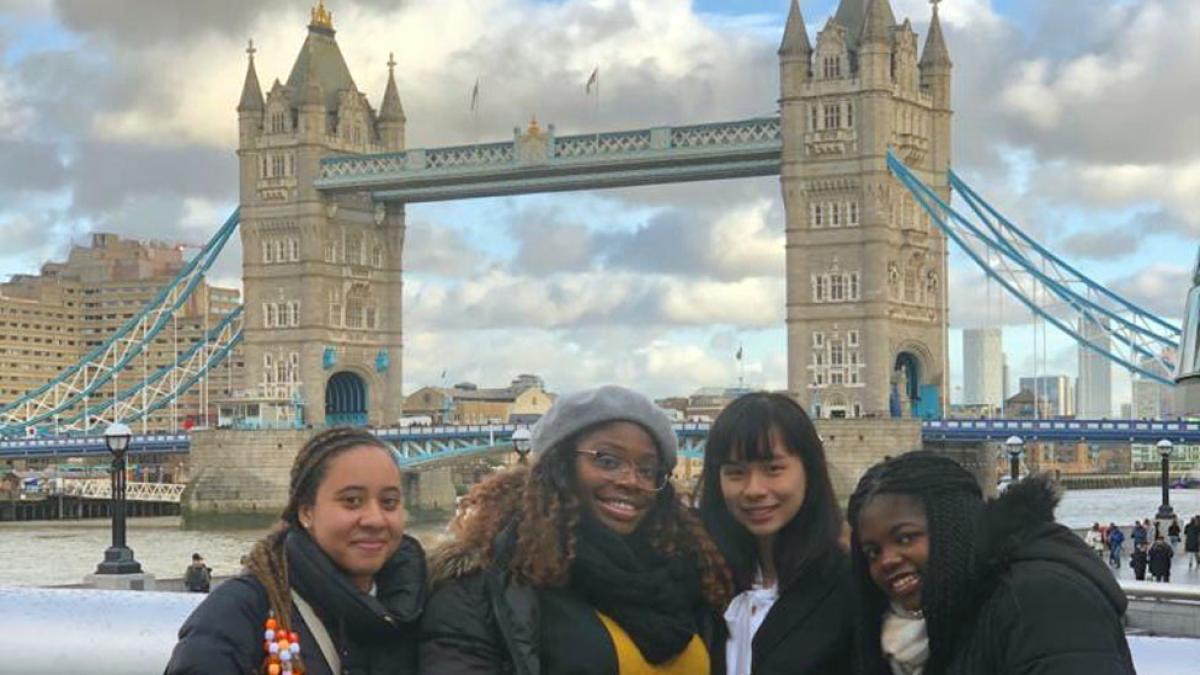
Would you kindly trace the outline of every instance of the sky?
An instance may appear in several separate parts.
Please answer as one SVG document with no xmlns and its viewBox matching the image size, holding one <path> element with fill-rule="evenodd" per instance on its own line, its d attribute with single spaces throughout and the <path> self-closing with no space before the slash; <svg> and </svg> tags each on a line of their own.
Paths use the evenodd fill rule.
<svg viewBox="0 0 1200 675">
<path fill-rule="evenodd" d="M 414 205 L 407 208 L 404 371 L 407 391 L 445 379 L 501 387 L 519 372 L 539 373 L 555 391 L 601 382 L 624 382 L 656 396 L 688 393 L 701 386 L 786 387 L 782 205 L 777 179 L 758 179 Z M 954 66 L 954 168 L 991 202 L 1061 256 L 1138 304 L 1179 322 L 1200 231 L 1200 43 L 1200 4 L 1190 0 L 944 0 L 940 11 Z M 0 0 L 0 265 L 0 276 L 32 272 L 97 231 L 194 243 L 205 242 L 237 204 L 236 106 L 245 72 L 247 39 L 255 41 L 257 71 L 265 89 L 286 76 L 305 36 L 310 0 Z M 534 116 L 561 134 L 726 120 L 775 114 L 778 95 L 777 49 L 790 0 L 328 0 L 341 48 L 359 87 L 378 108 L 386 79 L 388 54 L 394 53 L 410 148 L 502 140 Z M 1036 363 L 1029 313 L 1003 301 L 965 256 L 951 256 L 951 379 L 955 394 L 961 381 L 961 328 L 1003 324 L 1012 377 L 1033 372 L 1075 374 L 1076 350 L 1066 338 L 1049 333 Z M 931 11 L 926 0 L 891 0 L 897 17 L 910 17 L 923 42 Z M 216 284 L 240 285 L 240 247 L 234 241 L 212 274 Z M 836 0 L 801 1 L 812 39 L 835 9 Z M 584 82 L 599 66 L 600 104 L 584 95 Z M 1116 401 L 1128 400 L 1129 377 L 1115 373 Z M 475 80 L 481 88 L 478 113 L 468 110 Z"/>
</svg>

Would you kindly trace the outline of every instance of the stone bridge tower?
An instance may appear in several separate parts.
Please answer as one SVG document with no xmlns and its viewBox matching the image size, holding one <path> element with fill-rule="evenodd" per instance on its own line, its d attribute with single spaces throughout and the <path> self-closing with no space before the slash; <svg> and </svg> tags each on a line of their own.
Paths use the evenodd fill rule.
<svg viewBox="0 0 1200 675">
<path fill-rule="evenodd" d="M 356 86 L 336 42 L 332 17 L 321 2 L 313 9 L 308 34 L 285 84 L 276 80 L 264 99 L 254 66 L 253 48 L 238 109 L 241 224 L 245 310 L 246 391 L 240 392 L 240 410 L 245 417 L 284 425 L 300 416 L 305 424 L 338 423 L 383 423 L 395 420 L 401 411 L 402 257 L 405 229 L 404 207 L 371 203 L 369 195 L 325 196 L 312 187 L 322 157 L 333 154 L 396 152 L 404 149 L 405 118 L 390 62 L 388 83 L 378 113 Z"/>
<path fill-rule="evenodd" d="M 934 1 L 930 30 L 918 59 L 918 39 L 908 20 L 897 25 L 889 0 L 843 0 L 811 45 L 798 4 L 793 2 L 780 49 L 783 135 L 782 187 L 786 210 L 789 390 L 810 410 L 822 417 L 906 417 L 916 414 L 940 414 L 947 391 L 947 240 L 885 166 L 889 148 L 946 200 L 951 142 L 950 80 L 952 67 Z"/>
</svg>

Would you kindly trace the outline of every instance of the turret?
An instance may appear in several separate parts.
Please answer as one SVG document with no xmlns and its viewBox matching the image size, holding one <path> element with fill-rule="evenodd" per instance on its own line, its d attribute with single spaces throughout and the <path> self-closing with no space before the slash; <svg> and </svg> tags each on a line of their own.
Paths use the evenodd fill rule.
<svg viewBox="0 0 1200 675">
<path fill-rule="evenodd" d="M 261 131 L 263 122 L 264 106 L 263 98 L 254 63 L 254 55 L 256 51 L 251 40 L 246 51 L 248 55 L 248 66 L 241 96 L 237 109 L 239 117 L 240 144 L 244 146 Z"/>
<path fill-rule="evenodd" d="M 391 151 L 400 151 L 404 149 L 405 143 L 405 129 L 406 117 L 402 106 L 394 76 L 394 68 L 396 64 L 393 55 L 389 54 L 388 69 L 389 69 L 388 80 L 379 113 L 377 126 L 380 142 Z"/>
<path fill-rule="evenodd" d="M 934 0 L 932 18 L 923 52 L 919 63 L 921 87 L 927 90 L 933 98 L 935 108 L 941 110 L 950 110 L 950 88 L 952 64 L 941 26 L 938 11 L 938 3 L 942 0 Z"/>
<path fill-rule="evenodd" d="M 894 26 L 894 15 L 890 6 L 890 0 L 869 0 L 865 12 L 858 51 L 859 72 L 865 88 L 870 89 L 890 89 L 892 81 L 892 33 Z"/>
</svg>

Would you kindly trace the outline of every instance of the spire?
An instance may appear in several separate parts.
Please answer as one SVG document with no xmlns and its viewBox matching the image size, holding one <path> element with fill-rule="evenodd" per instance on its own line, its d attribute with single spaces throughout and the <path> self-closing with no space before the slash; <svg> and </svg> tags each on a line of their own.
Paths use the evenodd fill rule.
<svg viewBox="0 0 1200 675">
<path fill-rule="evenodd" d="M 306 90 L 313 84 L 319 85 L 327 109 L 331 111 L 337 110 L 341 93 L 345 91 L 358 92 L 357 88 L 335 38 L 332 26 L 332 18 L 321 0 L 313 10 L 308 35 L 293 65 L 286 83 L 291 90 L 293 97 L 304 97 L 311 93 Z"/>
<path fill-rule="evenodd" d="M 263 97 L 254 65 L 254 55 L 256 51 L 253 44 L 253 40 L 250 40 L 246 52 L 249 56 L 246 76 L 237 112 L 250 111 L 260 111 L 264 109 Z"/>
<path fill-rule="evenodd" d="M 938 11 L 938 6 L 941 0 L 930 0 L 933 7 L 933 14 L 926 41 L 919 65 L 923 68 L 934 66 L 948 66 L 952 65 L 941 27 Z"/>
<path fill-rule="evenodd" d="M 394 68 L 396 64 L 393 54 L 389 54 L 389 60 L 387 64 L 389 71 L 387 84 L 380 110 L 379 121 L 383 122 L 406 121 L 405 116 L 394 77 Z"/>
<path fill-rule="evenodd" d="M 327 10 L 324 5 L 323 0 L 318 0 L 318 5 L 311 10 L 311 21 L 308 28 L 318 30 L 323 32 L 327 31 L 331 36 L 334 32 L 332 18 L 332 13 Z"/>
<path fill-rule="evenodd" d="M 896 23 L 890 5 L 890 0 L 868 0 L 861 36 L 861 41 L 865 43 L 875 41 L 890 42 L 891 32 Z"/>
<path fill-rule="evenodd" d="M 865 20 L 869 12 L 869 5 L 874 4 L 874 0 L 841 0 L 833 20 L 847 29 L 849 47 L 856 50 L 863 36 Z M 883 0 L 882 5 L 879 9 L 883 14 L 880 20 L 890 27 L 896 23 L 889 0 Z"/>
<path fill-rule="evenodd" d="M 807 54 L 813 51 L 809 41 L 806 26 L 797 0 L 792 0 L 791 6 L 787 20 L 783 39 L 779 49 L 780 55 L 801 53 L 799 54 Z"/>
</svg>

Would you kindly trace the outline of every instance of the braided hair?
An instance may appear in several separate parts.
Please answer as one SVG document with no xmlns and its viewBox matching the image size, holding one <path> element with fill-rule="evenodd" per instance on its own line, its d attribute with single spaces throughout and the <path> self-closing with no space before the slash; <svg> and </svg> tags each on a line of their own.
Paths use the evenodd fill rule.
<svg viewBox="0 0 1200 675">
<path fill-rule="evenodd" d="M 930 656 L 924 673 L 938 675 L 949 665 L 959 633 L 972 615 L 972 590 L 977 574 L 978 554 L 977 534 L 984 503 L 980 487 L 975 477 L 954 460 L 923 451 L 913 451 L 874 465 L 863 475 L 849 501 L 848 515 L 852 530 L 851 559 L 855 577 L 860 589 L 856 655 L 863 660 L 858 669 L 860 673 L 872 672 L 882 660 L 880 637 L 882 618 L 889 600 L 872 580 L 859 537 L 859 515 L 875 496 L 882 494 L 910 495 L 921 502 L 927 516 L 930 547 L 927 566 L 922 575 L 921 606 L 929 638 Z"/>
<path fill-rule="evenodd" d="M 289 486 L 289 498 L 278 522 L 267 535 L 256 543 L 249 554 L 246 568 L 265 588 L 270 609 L 281 630 L 292 631 L 291 618 L 292 599 L 284 543 L 289 530 L 300 527 L 299 514 L 301 507 L 314 505 L 319 487 L 323 481 L 331 460 L 347 450 L 364 446 L 380 448 L 392 454 L 390 446 L 365 429 L 346 427 L 335 427 L 314 435 L 299 451 L 291 468 Z"/>
</svg>

